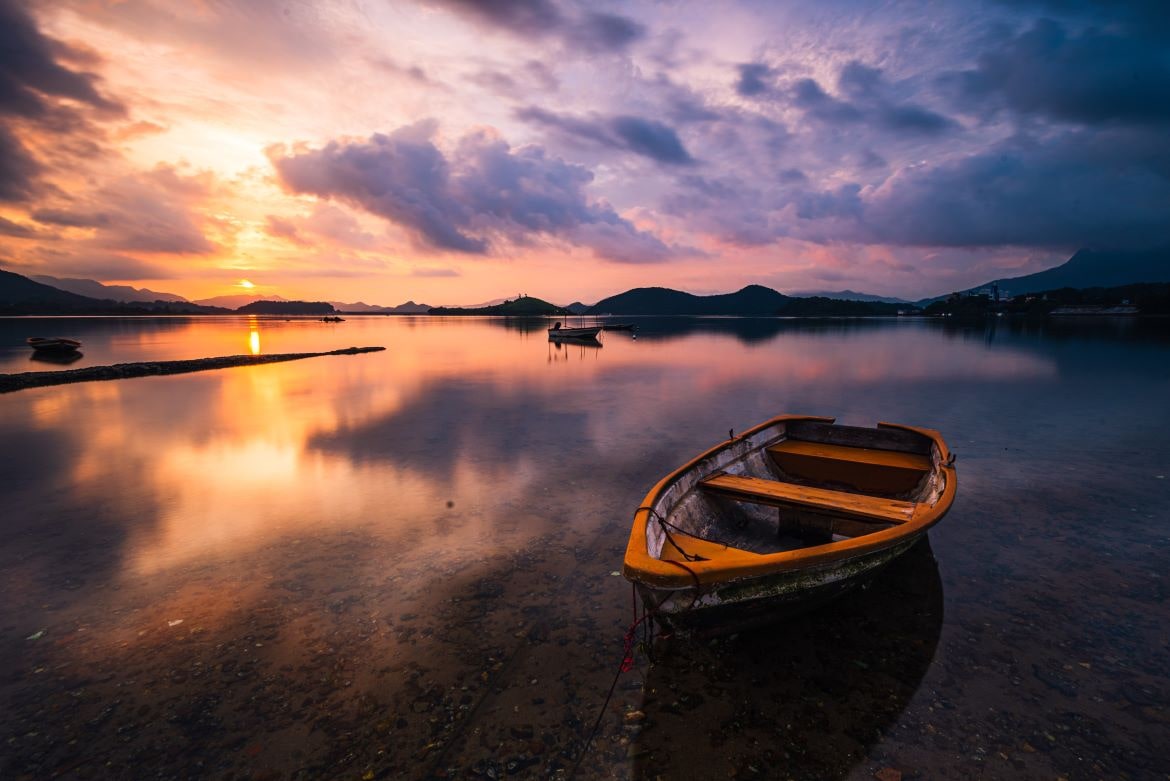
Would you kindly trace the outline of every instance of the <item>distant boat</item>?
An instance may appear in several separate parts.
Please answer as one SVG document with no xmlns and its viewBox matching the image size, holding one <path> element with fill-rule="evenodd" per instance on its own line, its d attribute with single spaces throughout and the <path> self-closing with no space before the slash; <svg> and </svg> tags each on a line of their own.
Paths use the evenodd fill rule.
<svg viewBox="0 0 1170 781">
<path fill-rule="evenodd" d="M 565 327 L 558 321 L 548 331 L 549 337 L 555 339 L 595 339 L 598 334 L 602 330 L 602 326 L 578 327 Z"/>
<path fill-rule="evenodd" d="M 322 322 L 344 322 L 344 319 L 339 316 L 326 316 L 322 318 Z"/>
<path fill-rule="evenodd" d="M 34 351 L 49 353 L 65 353 L 79 350 L 81 346 L 81 342 L 76 340 L 59 337 L 31 337 L 27 339 L 27 343 Z"/>
<path fill-rule="evenodd" d="M 704 452 L 663 478 L 649 493 L 635 513 L 622 572 L 633 583 L 652 617 L 669 628 L 711 635 L 756 626 L 817 606 L 860 584 L 914 545 L 950 509 L 957 487 L 953 457 L 937 431 L 880 422 L 875 429 L 834 425 L 834 419 L 784 415 L 769 420 Z"/>
</svg>

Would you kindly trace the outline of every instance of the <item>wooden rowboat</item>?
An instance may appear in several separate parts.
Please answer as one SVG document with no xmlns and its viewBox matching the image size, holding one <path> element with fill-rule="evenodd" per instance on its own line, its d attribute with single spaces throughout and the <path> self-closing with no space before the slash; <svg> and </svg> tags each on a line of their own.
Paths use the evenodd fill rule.
<svg viewBox="0 0 1170 781">
<path fill-rule="evenodd" d="M 771 419 L 706 451 L 655 484 L 636 512 L 624 560 L 623 575 L 634 583 L 648 611 L 666 628 L 712 634 L 760 625 L 824 603 L 858 585 L 913 546 L 950 509 L 957 488 L 954 460 L 938 431 L 881 422 L 874 428 L 835 425 L 832 418 L 784 415 Z"/>
<path fill-rule="evenodd" d="M 26 340 L 28 345 L 37 352 L 70 352 L 77 351 L 81 346 L 81 342 L 76 340 L 59 337 L 31 337 Z"/>
<path fill-rule="evenodd" d="M 600 331 L 602 330 L 602 326 L 579 327 L 562 327 L 561 323 L 557 322 L 554 326 L 548 329 L 548 334 L 551 339 L 595 339 Z"/>
</svg>

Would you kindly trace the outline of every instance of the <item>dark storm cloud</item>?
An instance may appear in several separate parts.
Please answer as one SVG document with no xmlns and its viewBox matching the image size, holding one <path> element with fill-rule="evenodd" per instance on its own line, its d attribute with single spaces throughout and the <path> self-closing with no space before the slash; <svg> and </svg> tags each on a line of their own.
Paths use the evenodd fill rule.
<svg viewBox="0 0 1170 781">
<path fill-rule="evenodd" d="M 587 168 L 550 156 L 537 145 L 514 149 L 496 135 L 483 131 L 464 136 L 449 158 L 433 144 L 434 123 L 423 122 L 358 142 L 332 142 L 320 149 L 272 147 L 267 152 L 284 187 L 293 192 L 335 199 L 382 217 L 408 230 L 422 246 L 474 254 L 486 254 L 499 239 L 521 247 L 545 236 L 591 248 L 597 255 L 620 262 L 656 262 L 687 250 L 668 246 L 651 234 L 639 230 L 603 202 L 590 202 L 584 189 L 594 178 Z"/>
<path fill-rule="evenodd" d="M 435 0 L 434 5 L 444 6 L 458 14 L 462 15 L 484 24 L 517 33 L 529 35 L 543 35 L 558 30 L 564 23 L 564 19 L 558 7 L 548 0 Z"/>
<path fill-rule="evenodd" d="M 791 104 L 803 110 L 806 117 L 826 124 L 841 125 L 864 123 L 875 128 L 922 135 L 940 134 L 955 127 L 955 123 L 950 119 L 921 105 L 905 101 L 886 80 L 881 70 L 853 61 L 844 66 L 839 73 L 837 89 L 843 97 L 832 96 L 816 81 L 809 78 L 800 79 L 791 84 L 788 93 Z"/>
<path fill-rule="evenodd" d="M 31 197 L 34 191 L 36 178 L 42 167 L 25 147 L 4 126 L 0 118 L 0 201 L 22 201 Z"/>
<path fill-rule="evenodd" d="M 588 12 L 578 24 L 576 33 L 567 30 L 567 35 L 573 36 L 581 47 L 591 51 L 620 51 L 645 36 L 646 27 L 640 23 L 623 16 L 609 13 Z"/>
<path fill-rule="evenodd" d="M 694 160 L 683 146 L 674 130 L 661 122 L 630 116 L 620 116 L 612 118 L 611 125 L 613 131 L 631 151 L 661 162 L 671 164 L 692 164 Z"/>
<path fill-rule="evenodd" d="M 1164 37 L 1133 33 L 1119 33 L 1095 28 L 1071 35 L 1061 23 L 1048 19 L 1036 21 L 1029 29 L 982 54 L 975 68 L 946 76 L 944 83 L 957 84 L 961 103 L 978 107 L 1001 105 L 1020 113 L 1040 115 L 1057 120 L 1087 123 L 1118 121 L 1133 123 L 1170 122 L 1170 42 Z"/>
<path fill-rule="evenodd" d="M 1119 130 L 1105 133 L 1076 132 L 1041 141 L 1018 137 L 980 152 L 937 165 L 903 169 L 865 200 L 862 235 L 867 240 L 926 246 L 1004 246 L 1061 247 L 1094 246 L 1145 248 L 1170 244 L 1170 153 L 1159 134 Z"/>
<path fill-rule="evenodd" d="M 588 11 L 579 15 L 566 13 L 556 4 L 547 0 L 430 0 L 430 4 L 443 7 L 476 23 L 528 38 L 557 38 L 568 47 L 586 53 L 622 52 L 646 35 L 646 28 L 640 22 L 615 13 Z"/>
<path fill-rule="evenodd" d="M 34 196 L 38 176 L 44 168 L 36 157 L 9 128 L 17 124 L 30 125 L 39 130 L 59 134 L 84 133 L 89 125 L 75 109 L 59 104 L 60 100 L 72 101 L 104 114 L 115 115 L 122 111 L 121 106 L 97 93 L 94 76 L 67 68 L 57 61 L 57 56 L 69 53 L 69 49 L 42 35 L 33 20 L 20 5 L 10 0 L 0 0 L 0 201 L 22 201 Z"/>
<path fill-rule="evenodd" d="M 549 127 L 571 136 L 610 148 L 628 151 L 661 163 L 672 165 L 689 165 L 695 162 L 680 140 L 677 134 L 670 126 L 657 121 L 629 115 L 584 118 L 563 114 L 559 114 L 536 107 L 526 107 L 516 111 L 514 116 L 524 121 Z"/>
<path fill-rule="evenodd" d="M 862 112 L 849 103 L 830 96 L 814 79 L 805 78 L 797 81 L 792 85 L 790 92 L 791 103 L 805 111 L 806 116 L 825 122 L 835 124 L 856 122 L 862 119 Z"/>
<path fill-rule="evenodd" d="M 120 107 L 99 94 L 95 88 L 93 76 L 68 69 L 57 62 L 56 56 L 61 50 L 54 42 L 42 35 L 33 21 L 20 6 L 11 0 L 0 0 L 0 112 L 34 118 L 44 116 L 49 110 L 44 97 L 68 98 L 98 108 L 119 112 Z"/>
<path fill-rule="evenodd" d="M 758 96 L 767 92 L 771 89 L 771 79 L 775 72 L 768 66 L 761 63 L 746 63 L 737 65 L 739 77 L 735 85 L 736 94 L 746 97 Z"/>
</svg>

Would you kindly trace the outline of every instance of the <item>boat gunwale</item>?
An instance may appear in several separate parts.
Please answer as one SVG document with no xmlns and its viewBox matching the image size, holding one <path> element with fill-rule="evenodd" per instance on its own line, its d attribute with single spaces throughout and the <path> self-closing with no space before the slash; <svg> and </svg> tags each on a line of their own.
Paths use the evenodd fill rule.
<svg viewBox="0 0 1170 781">
<path fill-rule="evenodd" d="M 942 476 L 944 485 L 934 505 L 918 502 L 910 521 L 862 536 L 795 550 L 760 555 L 749 561 L 738 561 L 733 564 L 714 561 L 688 562 L 684 565 L 655 558 L 648 553 L 647 528 L 651 520 L 651 510 L 669 488 L 699 463 L 770 427 L 797 420 L 805 420 L 835 424 L 836 418 L 787 414 L 774 417 L 708 449 L 669 473 L 651 488 L 636 511 L 623 563 L 623 575 L 631 581 L 655 588 L 670 589 L 693 589 L 697 581 L 704 585 L 718 584 L 813 566 L 828 564 L 864 555 L 896 544 L 904 538 L 920 535 L 945 516 L 953 502 L 957 487 L 957 479 L 950 451 L 937 430 L 879 421 L 876 427 L 900 429 L 927 437 L 938 451 L 936 463 L 931 468 Z"/>
</svg>

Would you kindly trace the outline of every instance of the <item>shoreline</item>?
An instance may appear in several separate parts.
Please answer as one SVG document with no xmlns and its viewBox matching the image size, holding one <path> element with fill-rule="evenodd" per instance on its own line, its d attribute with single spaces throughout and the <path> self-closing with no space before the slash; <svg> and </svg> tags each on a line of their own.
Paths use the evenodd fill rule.
<svg viewBox="0 0 1170 781">
<path fill-rule="evenodd" d="M 0 393 L 8 393 L 32 388 L 81 382 L 114 380 L 153 376 L 158 376 L 290 361 L 323 356 L 352 355 L 383 351 L 386 347 L 372 346 L 368 347 L 353 347 L 324 352 L 290 353 L 263 355 L 240 355 L 169 361 L 137 362 L 87 367 L 69 370 L 27 372 L 11 374 L 0 374 Z"/>
</svg>

